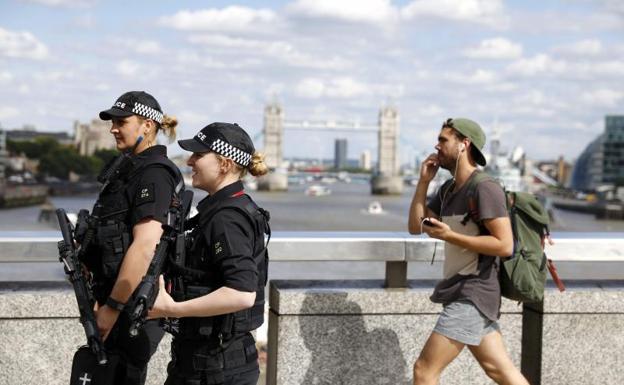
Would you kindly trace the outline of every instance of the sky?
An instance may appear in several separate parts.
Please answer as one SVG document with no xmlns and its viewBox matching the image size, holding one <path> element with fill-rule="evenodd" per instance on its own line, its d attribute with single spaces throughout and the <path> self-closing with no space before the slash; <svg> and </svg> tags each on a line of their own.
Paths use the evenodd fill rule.
<svg viewBox="0 0 624 385">
<path fill-rule="evenodd" d="M 624 0 L 503 1 L 499 0 L 340 0 L 237 1 L 0 0 L 0 123 L 6 130 L 33 124 L 40 131 L 72 131 L 73 121 L 89 122 L 127 90 L 144 90 L 156 96 L 165 113 L 179 118 L 179 138 L 187 138 L 212 121 L 238 122 L 256 139 L 256 147 L 262 148 L 263 109 L 270 102 L 280 102 L 288 119 L 343 120 L 375 125 L 381 107 L 396 106 L 400 116 L 400 154 L 404 163 L 423 153 L 432 151 L 442 122 L 449 117 L 468 117 L 480 123 L 490 139 L 497 132 L 505 148 L 523 147 L 531 159 L 554 159 L 561 155 L 572 161 L 603 129 L 606 114 L 624 114 Z M 348 138 L 348 157 L 356 159 L 363 150 L 377 151 L 377 134 L 286 130 L 284 138 L 284 154 L 288 157 L 333 158 L 334 138 Z M 169 151 L 182 153 L 174 143 Z"/>
</svg>

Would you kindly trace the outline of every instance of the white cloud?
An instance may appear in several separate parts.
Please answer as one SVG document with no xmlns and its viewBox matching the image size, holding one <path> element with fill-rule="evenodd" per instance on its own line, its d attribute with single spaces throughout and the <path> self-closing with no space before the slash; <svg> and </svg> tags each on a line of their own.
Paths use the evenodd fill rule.
<svg viewBox="0 0 624 385">
<path fill-rule="evenodd" d="M 593 106 L 598 106 L 610 108 L 618 106 L 620 102 L 624 97 L 624 92 L 610 89 L 606 89 L 598 89 L 597 90 L 584 92 L 581 97 L 583 101 Z"/>
<path fill-rule="evenodd" d="M 0 83 L 7 83 L 11 81 L 14 77 L 13 74 L 7 71 L 4 71 L 0 72 Z"/>
<path fill-rule="evenodd" d="M 11 118 L 16 116 L 20 114 L 19 110 L 13 107 L 7 106 L 0 106 L 0 121 L 3 120 Z"/>
<path fill-rule="evenodd" d="M 571 44 L 565 45 L 555 48 L 555 52 L 577 56 L 595 56 L 600 54 L 603 52 L 604 48 L 600 40 L 592 39 L 586 39 Z"/>
<path fill-rule="evenodd" d="M 102 83 L 104 82 L 96 84 L 94 88 L 99 91 L 109 91 L 111 88 L 109 84 L 107 83 Z"/>
<path fill-rule="evenodd" d="M 600 0 L 597 2 L 601 3 L 604 8 L 608 11 L 624 14 L 624 3 L 620 0 Z"/>
<path fill-rule="evenodd" d="M 115 53 L 115 57 L 119 58 L 123 58 L 127 57 L 126 51 L 146 55 L 156 55 L 161 54 L 165 51 L 159 41 L 150 39 L 137 39 L 125 36 L 127 37 L 116 37 L 106 40 L 104 44 L 99 48 L 101 52 L 106 54 L 107 56 L 111 55 L 111 52 Z"/>
<path fill-rule="evenodd" d="M 326 95 L 331 98 L 342 98 L 346 99 L 368 94 L 371 93 L 370 87 L 365 84 L 355 80 L 349 77 L 341 77 L 332 80 L 327 86 L 326 91 Z"/>
<path fill-rule="evenodd" d="M 133 76 L 137 74 L 141 68 L 140 64 L 136 62 L 129 60 L 123 60 L 117 64 L 116 69 L 118 73 L 124 76 L 129 76 L 127 77 Z"/>
<path fill-rule="evenodd" d="M 516 84 L 511 82 L 498 82 L 490 84 L 489 84 L 484 88 L 486 91 L 495 92 L 508 92 L 515 91 L 520 87 Z"/>
<path fill-rule="evenodd" d="M 178 69 L 184 73 L 192 72 L 199 69 L 200 70 L 207 68 L 214 70 L 234 69 L 242 68 L 246 65 L 239 60 L 235 63 L 228 63 L 223 60 L 219 60 L 212 56 L 202 55 L 196 50 L 184 50 L 176 53 L 175 60 L 179 67 Z"/>
<path fill-rule="evenodd" d="M 445 111 L 439 105 L 430 103 L 428 104 L 418 105 L 413 112 L 413 116 L 418 116 L 419 118 L 424 117 L 429 117 L 434 118 L 443 116 Z"/>
<path fill-rule="evenodd" d="M 316 18 L 325 18 L 351 22 L 360 22 L 376 24 L 397 21 L 399 17 L 399 12 L 397 8 L 393 6 L 390 0 L 343 0 L 339 1 L 331 0 L 298 0 L 288 6 L 288 9 L 292 14 Z"/>
<path fill-rule="evenodd" d="M 501 0 L 415 0 L 402 8 L 401 15 L 408 20 L 431 17 L 449 20 L 461 21 L 481 24 L 489 26 L 502 28 L 508 25 L 508 17 L 504 14 L 503 4 Z"/>
<path fill-rule="evenodd" d="M 204 45 L 210 47 L 216 47 L 230 50 L 239 57 L 263 55 L 273 62 L 277 60 L 294 67 L 321 69 L 345 69 L 351 66 L 350 62 L 338 56 L 326 57 L 316 56 L 302 51 L 292 44 L 285 41 L 261 40 L 250 39 L 210 34 L 212 35 L 195 35 L 188 37 L 191 43 Z M 268 64 L 261 62 L 257 64 Z"/>
<path fill-rule="evenodd" d="M 618 60 L 612 60 L 595 63 L 584 63 L 581 65 L 579 65 L 579 73 L 592 73 L 598 77 L 620 77 L 620 80 L 624 75 L 624 61 Z"/>
<path fill-rule="evenodd" d="M 18 88 L 18 93 L 22 95 L 26 95 L 30 93 L 30 86 L 26 84 L 21 84 Z"/>
<path fill-rule="evenodd" d="M 319 79 L 312 78 L 304 79 L 297 84 L 294 91 L 297 96 L 304 98 L 313 99 L 317 99 L 322 97 L 324 93 L 325 89 L 325 85 L 323 81 Z"/>
<path fill-rule="evenodd" d="M 524 58 L 511 63 L 507 68 L 508 71 L 513 74 L 525 76 L 533 76 L 545 73 L 564 73 L 569 67 L 566 62 L 552 59 L 548 54 L 539 54 L 531 58 Z"/>
<path fill-rule="evenodd" d="M 163 52 L 163 50 L 159 42 L 151 40 L 147 40 L 143 41 L 136 41 L 134 47 L 136 52 L 144 54 L 159 54 Z"/>
<path fill-rule="evenodd" d="M 81 15 L 75 18 L 73 22 L 74 25 L 80 28 L 89 29 L 94 29 L 98 24 L 96 19 L 94 15 L 89 13 L 90 14 L 87 14 Z"/>
<path fill-rule="evenodd" d="M 185 109 L 175 114 L 179 117 L 179 121 L 184 122 L 185 126 L 200 127 L 206 124 L 206 113 L 202 111 L 203 112 L 197 112 Z"/>
<path fill-rule="evenodd" d="M 205 35 L 192 35 L 188 38 L 191 43 L 217 47 L 243 49 L 259 49 L 265 47 L 266 45 L 265 41 L 248 39 L 219 34 L 211 34 Z"/>
<path fill-rule="evenodd" d="M 162 17 L 160 20 L 160 25 L 182 30 L 233 32 L 248 31 L 254 32 L 258 30 L 260 25 L 270 25 L 277 20 L 277 15 L 271 9 L 256 9 L 239 6 L 229 6 L 222 9 L 210 9 L 194 11 L 182 10 L 171 16 Z"/>
<path fill-rule="evenodd" d="M 23 2 L 38 4 L 51 7 L 79 8 L 93 6 L 98 0 L 20 0 Z"/>
<path fill-rule="evenodd" d="M 517 103 L 522 105 L 526 105 L 528 104 L 533 106 L 540 105 L 548 102 L 548 98 L 546 96 L 542 91 L 538 90 L 532 90 L 519 95 L 514 98 Z"/>
<path fill-rule="evenodd" d="M 518 44 L 504 38 L 499 37 L 497 38 L 487 39 L 480 42 L 478 46 L 469 48 L 463 51 L 464 55 L 470 58 L 485 59 L 513 59 L 521 57 L 523 49 L 521 44 Z"/>
<path fill-rule="evenodd" d="M 51 70 L 52 71 L 41 72 L 37 72 L 32 75 L 33 79 L 39 82 L 44 83 L 53 83 L 55 82 L 71 80 L 75 78 L 75 74 L 71 71 L 67 71 Z"/>
<path fill-rule="evenodd" d="M 0 57 L 4 56 L 12 58 L 22 58 L 38 60 L 45 59 L 48 55 L 48 48 L 42 43 L 31 33 L 26 31 L 20 32 L 15 32 L 0 28 Z"/>
<path fill-rule="evenodd" d="M 494 72 L 482 69 L 479 69 L 470 74 L 453 73 L 449 73 L 445 75 L 446 79 L 455 83 L 463 84 L 468 85 L 481 85 L 492 84 L 498 81 L 498 76 Z"/>
<path fill-rule="evenodd" d="M 372 93 L 371 87 L 352 78 L 348 77 L 338 77 L 327 81 L 315 78 L 307 78 L 299 82 L 295 88 L 295 94 L 301 98 L 314 99 L 326 98 L 341 99 L 348 99 L 364 95 L 368 95 Z"/>
</svg>

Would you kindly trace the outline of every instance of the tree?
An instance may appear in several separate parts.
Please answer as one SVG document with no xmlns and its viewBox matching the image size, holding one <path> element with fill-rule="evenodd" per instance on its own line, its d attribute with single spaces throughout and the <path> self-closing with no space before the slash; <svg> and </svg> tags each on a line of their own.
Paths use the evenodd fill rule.
<svg viewBox="0 0 624 385">
<path fill-rule="evenodd" d="M 60 146 L 43 155 L 40 159 L 40 164 L 39 168 L 40 172 L 63 179 L 68 179 L 70 171 L 83 176 L 92 176 L 97 175 L 103 165 L 102 160 L 94 156 L 86 157 L 79 154 L 76 149 L 70 146 Z"/>
<path fill-rule="evenodd" d="M 93 156 L 101 160 L 102 164 L 103 165 L 108 164 L 111 160 L 119 155 L 119 153 L 117 150 L 105 149 L 98 149 L 100 150 L 96 150 Z M 101 165 L 100 168 L 102 167 Z"/>
<path fill-rule="evenodd" d="M 10 153 L 15 154 L 23 154 L 30 159 L 41 159 L 42 156 L 60 147 L 61 146 L 55 138 L 45 137 L 40 136 L 31 141 L 19 141 L 7 140 L 7 147 Z"/>
</svg>

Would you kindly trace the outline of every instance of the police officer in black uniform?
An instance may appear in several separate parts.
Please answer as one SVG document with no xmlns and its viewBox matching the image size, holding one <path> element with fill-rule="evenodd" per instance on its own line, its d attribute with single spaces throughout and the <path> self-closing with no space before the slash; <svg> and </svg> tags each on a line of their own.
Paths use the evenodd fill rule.
<svg viewBox="0 0 624 385">
<path fill-rule="evenodd" d="M 135 337 L 130 338 L 128 314 L 124 312 L 124 306 L 147 270 L 162 232 L 161 224 L 166 223 L 167 213 L 174 197 L 183 187 L 183 179 L 178 169 L 167 157 L 166 147 L 155 142 L 158 132 L 163 131 L 171 140 L 175 138 L 176 119 L 163 114 L 161 107 L 153 96 L 143 91 L 132 91 L 121 95 L 110 109 L 100 112 L 100 119 L 113 121 L 110 131 L 114 136 L 117 149 L 123 152 L 132 152 L 116 171 L 105 167 L 103 174 L 110 176 L 99 196 L 88 221 L 91 234 L 86 239 L 85 263 L 93 275 L 94 295 L 97 302 L 96 318 L 99 331 L 104 340 L 106 349 L 116 366 L 108 368 L 115 371 L 113 384 L 144 384 L 148 362 L 164 333 L 157 321 L 148 321 Z"/>
<path fill-rule="evenodd" d="M 210 194 L 198 204 L 198 215 L 190 219 L 191 227 L 185 263 L 177 265 L 177 272 L 166 278 L 172 282 L 171 296 L 165 292 L 162 278 L 158 298 L 149 316 L 153 318 L 166 317 L 179 319 L 172 344 L 172 360 L 169 365 L 166 385 L 256 384 L 259 376 L 255 341 L 250 332 L 263 324 L 264 293 L 267 277 L 268 257 L 264 235 L 270 236 L 268 213 L 256 205 L 244 191 L 241 179 L 247 171 L 256 176 L 265 174 L 268 170 L 263 161 L 263 154 L 256 153 L 249 135 L 238 124 L 212 123 L 201 130 L 194 138 L 178 141 L 182 148 L 193 153 L 187 163 L 193 170 L 193 186 L 206 191 Z"/>
</svg>

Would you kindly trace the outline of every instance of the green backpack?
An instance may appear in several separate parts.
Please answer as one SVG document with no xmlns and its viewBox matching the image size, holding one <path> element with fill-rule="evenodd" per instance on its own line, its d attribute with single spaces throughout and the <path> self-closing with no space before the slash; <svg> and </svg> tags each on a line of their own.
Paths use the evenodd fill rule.
<svg viewBox="0 0 624 385">
<path fill-rule="evenodd" d="M 542 205 L 532 193 L 505 191 L 507 202 L 507 207 L 512 227 L 514 245 L 512 255 L 501 260 L 499 275 L 502 296 L 520 302 L 541 302 L 544 297 L 544 290 L 546 279 L 546 268 L 550 270 L 552 276 L 560 291 L 566 290 L 556 274 L 554 266 L 544 253 L 544 243 L 547 238 L 550 242 L 549 223 L 549 215 Z M 471 218 L 482 230 L 483 226 L 478 217 L 478 208 L 476 196 L 477 185 L 482 181 L 494 179 L 484 172 L 479 172 L 474 177 L 470 179 L 467 192 L 469 212 L 464 219 L 464 223 Z"/>
</svg>

